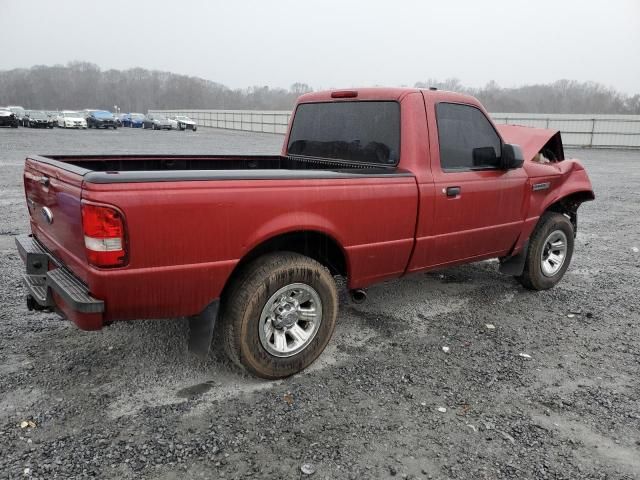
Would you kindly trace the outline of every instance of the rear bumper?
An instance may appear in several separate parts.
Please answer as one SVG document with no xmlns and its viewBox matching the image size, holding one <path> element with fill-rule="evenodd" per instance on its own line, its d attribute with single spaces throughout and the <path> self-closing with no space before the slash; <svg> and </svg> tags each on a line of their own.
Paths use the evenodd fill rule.
<svg viewBox="0 0 640 480">
<path fill-rule="evenodd" d="M 84 330 L 96 330 L 101 328 L 103 324 L 104 302 L 91 296 L 85 284 L 68 270 L 54 257 L 31 235 L 20 235 L 15 238 L 17 249 L 26 266 L 26 272 L 23 276 L 23 281 L 28 291 L 29 298 L 28 305 L 38 306 L 42 309 L 55 309 L 59 313 L 73 321 L 78 327 Z"/>
</svg>

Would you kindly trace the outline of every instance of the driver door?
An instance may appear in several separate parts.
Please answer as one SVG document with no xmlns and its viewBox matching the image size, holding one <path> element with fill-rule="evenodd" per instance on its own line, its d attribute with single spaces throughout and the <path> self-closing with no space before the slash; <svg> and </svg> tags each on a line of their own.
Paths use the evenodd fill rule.
<svg viewBox="0 0 640 480">
<path fill-rule="evenodd" d="M 502 146 L 502 140 L 493 125 L 482 110 L 472 105 L 453 103 L 439 103 L 434 106 L 439 140 L 432 153 L 432 168 L 435 190 L 434 220 L 431 234 L 430 251 L 427 256 L 429 267 L 458 263 L 502 256 L 509 252 L 518 238 L 525 216 L 526 172 L 521 168 L 503 171 L 499 164 Z"/>
</svg>

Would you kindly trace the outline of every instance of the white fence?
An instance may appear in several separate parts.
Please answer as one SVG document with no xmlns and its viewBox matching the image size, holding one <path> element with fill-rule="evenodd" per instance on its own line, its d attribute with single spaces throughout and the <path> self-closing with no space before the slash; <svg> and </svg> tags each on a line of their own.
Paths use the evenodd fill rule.
<svg viewBox="0 0 640 480">
<path fill-rule="evenodd" d="M 227 129 L 269 133 L 285 134 L 287 129 L 289 118 L 291 115 L 291 111 L 261 111 L 239 110 L 150 110 L 149 113 L 161 113 L 167 116 L 185 115 L 191 118 L 197 122 L 198 126 Z"/>
<path fill-rule="evenodd" d="M 591 115 L 569 114 L 532 114 L 510 113 L 492 113 L 492 118 L 497 123 L 521 125 L 559 130 L 565 146 L 574 147 L 615 148 L 640 148 L 640 115 Z"/>
<path fill-rule="evenodd" d="M 492 117 L 496 123 L 504 123 L 561 130 L 564 145 L 570 147 L 615 148 L 640 148 L 640 115 L 600 115 L 554 114 L 498 113 L 493 113 Z M 194 119 L 199 126 L 236 130 L 282 134 L 286 131 L 291 112 L 287 111 L 214 110 L 153 110 L 152 113 L 162 113 L 168 116 L 185 115 Z"/>
</svg>

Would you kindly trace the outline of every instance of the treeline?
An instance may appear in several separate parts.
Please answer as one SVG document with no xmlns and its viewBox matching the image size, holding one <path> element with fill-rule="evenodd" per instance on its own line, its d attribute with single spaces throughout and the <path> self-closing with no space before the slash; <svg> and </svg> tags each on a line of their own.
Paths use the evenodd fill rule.
<svg viewBox="0 0 640 480">
<path fill-rule="evenodd" d="M 95 64 L 84 62 L 72 62 L 64 66 L 37 66 L 0 72 L 0 105 L 19 105 L 35 109 L 73 109 L 96 108 L 112 110 L 115 104 L 123 111 L 145 112 L 150 109 L 225 109 L 290 110 L 299 95 L 312 90 L 307 84 L 295 83 L 288 89 L 263 86 L 244 89 L 232 89 L 218 83 L 200 78 L 139 68 L 124 70 L 102 70 Z M 457 78 L 444 81 L 431 80 L 415 83 L 416 87 L 434 87 L 475 95 L 492 112 L 634 114 L 640 114 L 640 95 L 628 96 L 597 83 L 560 80 L 550 84 L 530 85 L 514 88 L 503 88 L 493 81 L 481 88 L 464 87 Z"/>
<path fill-rule="evenodd" d="M 245 89 L 231 89 L 218 83 L 200 78 L 159 71 L 136 68 L 125 70 L 102 70 L 95 64 L 84 62 L 72 62 L 64 66 L 37 66 L 27 69 L 17 69 L 0 72 L 0 105 L 20 105 L 26 108 L 51 110 L 96 108 L 110 110 L 116 105 L 124 112 L 145 112 L 150 109 L 226 109 L 285 110 L 290 109 L 299 95 L 312 89 L 305 84 L 293 84 L 289 90 L 280 88 L 256 87 Z"/>
<path fill-rule="evenodd" d="M 435 80 L 415 83 L 415 86 L 421 88 L 433 86 L 440 89 L 455 91 L 472 95 L 479 99 L 489 112 L 510 113 L 514 112 L 529 113 L 564 113 L 587 114 L 640 114 L 640 95 L 629 96 L 595 82 L 580 82 L 569 80 L 559 80 L 549 84 L 529 85 L 512 88 L 503 88 L 493 81 L 480 88 L 471 88 L 463 86 L 458 79 L 449 79 L 443 82 Z"/>
</svg>

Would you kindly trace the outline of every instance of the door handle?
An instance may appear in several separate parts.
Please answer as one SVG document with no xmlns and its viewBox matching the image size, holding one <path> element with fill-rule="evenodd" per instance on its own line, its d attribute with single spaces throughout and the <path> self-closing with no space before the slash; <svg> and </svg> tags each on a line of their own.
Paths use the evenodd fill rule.
<svg viewBox="0 0 640 480">
<path fill-rule="evenodd" d="M 457 186 L 453 186 L 451 187 L 447 187 L 446 190 L 446 196 L 449 197 L 455 197 L 459 195 L 461 191 L 461 187 Z"/>
<path fill-rule="evenodd" d="M 49 177 L 45 176 L 42 176 L 39 180 L 39 184 L 40 182 L 43 186 L 48 187 L 50 183 L 50 181 Z"/>
</svg>

